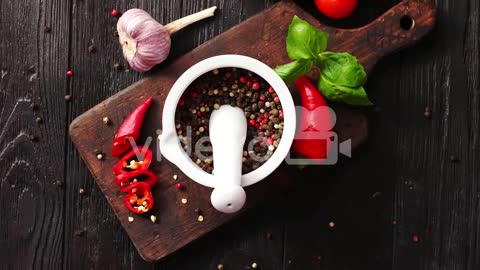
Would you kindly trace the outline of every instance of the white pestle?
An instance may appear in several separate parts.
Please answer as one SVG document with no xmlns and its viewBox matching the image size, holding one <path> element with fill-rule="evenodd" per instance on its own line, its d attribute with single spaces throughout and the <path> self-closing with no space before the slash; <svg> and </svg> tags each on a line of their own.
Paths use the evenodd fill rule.
<svg viewBox="0 0 480 270">
<path fill-rule="evenodd" d="M 244 190 L 241 186 L 243 147 L 246 139 L 247 127 L 247 122 L 243 111 L 239 108 L 228 105 L 222 105 L 219 109 L 212 112 L 209 122 L 209 135 L 213 150 L 214 172 L 214 176 L 216 184 L 211 196 L 211 203 L 217 210 L 226 213 L 232 213 L 236 212 L 242 208 L 246 200 L 246 194 Z"/>
</svg>

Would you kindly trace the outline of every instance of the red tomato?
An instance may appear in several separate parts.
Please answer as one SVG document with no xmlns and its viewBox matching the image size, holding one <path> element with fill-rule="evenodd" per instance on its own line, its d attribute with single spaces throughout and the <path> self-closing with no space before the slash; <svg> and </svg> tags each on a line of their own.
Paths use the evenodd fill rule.
<svg viewBox="0 0 480 270">
<path fill-rule="evenodd" d="M 319 11 L 329 18 L 338 19 L 344 18 L 350 15 L 355 9 L 359 0 L 315 0 L 315 3 Z"/>
</svg>

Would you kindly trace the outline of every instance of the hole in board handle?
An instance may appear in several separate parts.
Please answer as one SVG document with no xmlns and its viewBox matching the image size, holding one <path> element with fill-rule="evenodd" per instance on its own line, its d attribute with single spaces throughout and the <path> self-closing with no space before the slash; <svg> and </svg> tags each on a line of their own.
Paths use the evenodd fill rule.
<svg viewBox="0 0 480 270">
<path fill-rule="evenodd" d="M 405 15 L 401 17 L 400 21 L 400 25 L 403 30 L 408 31 L 415 27 L 415 22 L 413 18 L 408 15 Z"/>
</svg>

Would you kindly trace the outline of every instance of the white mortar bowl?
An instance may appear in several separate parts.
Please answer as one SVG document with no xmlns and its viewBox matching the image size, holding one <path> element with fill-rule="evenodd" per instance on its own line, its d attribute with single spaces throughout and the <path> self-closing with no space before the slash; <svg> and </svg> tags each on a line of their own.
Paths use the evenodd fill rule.
<svg viewBox="0 0 480 270">
<path fill-rule="evenodd" d="M 292 97 L 288 88 L 281 78 L 270 67 L 259 61 L 250 57 L 239 55 L 221 55 L 206 59 L 196 64 L 183 73 L 174 84 L 167 97 L 164 106 L 162 120 L 162 134 L 160 138 L 160 149 L 163 156 L 168 160 L 173 163 L 186 175 L 193 180 L 202 185 L 214 188 L 217 186 L 216 180 L 213 175 L 206 172 L 193 162 L 188 155 L 183 149 L 177 135 L 175 125 L 175 116 L 177 105 L 185 90 L 198 78 L 204 74 L 216 69 L 234 67 L 244 69 L 252 72 L 263 78 L 276 92 L 279 97 L 281 103 L 284 116 L 284 128 L 280 143 L 271 157 L 260 167 L 249 173 L 242 175 L 241 182 L 242 188 L 257 183 L 272 173 L 282 162 L 288 154 L 294 138 L 296 129 L 296 115 L 295 106 Z"/>
</svg>

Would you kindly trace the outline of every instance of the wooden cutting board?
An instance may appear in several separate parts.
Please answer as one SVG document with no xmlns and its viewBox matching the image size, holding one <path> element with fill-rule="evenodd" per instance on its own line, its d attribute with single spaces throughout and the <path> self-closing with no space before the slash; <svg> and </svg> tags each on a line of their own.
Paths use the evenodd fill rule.
<svg viewBox="0 0 480 270">
<path fill-rule="evenodd" d="M 402 2 L 368 25 L 359 29 L 343 30 L 323 26 L 314 18 L 291 2 L 281 2 L 236 26 L 183 56 L 158 72 L 158 75 L 144 79 L 102 102 L 73 121 L 69 130 L 71 138 L 100 188 L 141 256 L 148 261 L 159 260 L 225 223 L 240 214 L 226 215 L 214 210 L 209 201 L 211 189 L 199 185 L 185 177 L 176 166 L 165 160 L 153 162 L 151 168 L 160 178 L 159 184 L 153 188 L 155 207 L 150 213 L 157 216 L 157 221 L 154 225 L 149 218 L 150 214 L 143 216 L 134 215 L 135 221 L 130 223 L 127 216 L 132 216 L 123 205 L 123 195 L 115 184 L 112 168 L 117 159 L 109 156 L 115 131 L 129 112 L 148 97 L 153 96 L 155 101 L 147 115 L 139 143 L 143 143 L 147 137 L 157 138 L 156 131 L 161 128 L 162 107 L 169 90 L 179 76 L 187 69 L 203 59 L 220 54 L 240 54 L 250 56 L 260 60 L 272 67 L 289 61 L 286 54 L 285 42 L 288 26 L 295 14 L 330 34 L 329 51 L 347 51 L 358 57 L 369 72 L 378 60 L 392 51 L 411 45 L 432 29 L 435 18 L 435 7 L 430 1 L 414 0 Z M 354 149 L 367 139 L 367 120 L 364 114 L 357 110 L 341 106 L 333 106 L 337 116 L 337 124 L 335 128 L 341 142 L 350 138 Z M 281 167 L 269 177 L 258 184 L 247 188 L 247 208 L 255 205 L 264 198 L 286 189 L 293 179 L 289 179 L 289 169 L 286 165 Z M 108 154 L 105 160 L 97 160 L 94 149 L 99 149 Z M 204 222 L 197 221 L 196 208 L 200 208 L 204 216 Z M 174 185 L 181 181 L 187 188 L 183 191 L 178 191 Z M 102 123 L 103 116 L 107 116 L 113 121 L 108 127 Z M 154 139 L 151 149 L 157 152 L 158 147 Z M 188 198 L 188 204 L 181 204 L 182 198 Z M 412 25 L 412 29 L 406 29 L 410 21 Z M 178 180 L 172 179 L 174 174 L 178 175 Z"/>
</svg>

